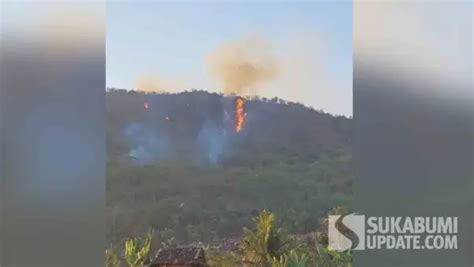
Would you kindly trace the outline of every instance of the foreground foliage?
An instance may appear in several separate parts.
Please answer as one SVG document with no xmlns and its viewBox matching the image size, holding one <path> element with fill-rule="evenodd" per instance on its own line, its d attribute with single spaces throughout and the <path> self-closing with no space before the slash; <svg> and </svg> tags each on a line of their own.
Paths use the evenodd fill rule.
<svg viewBox="0 0 474 267">
<path fill-rule="evenodd" d="M 130 267 L 141 267 L 149 263 L 150 259 L 149 256 L 151 245 L 152 235 L 151 231 L 141 240 L 136 238 L 127 240 L 125 243 L 125 260 Z"/>
<path fill-rule="evenodd" d="M 268 265 L 268 258 L 272 259 L 272 258 L 281 256 L 286 251 L 289 240 L 287 240 L 281 232 L 281 229 L 276 229 L 275 217 L 273 213 L 263 210 L 255 220 L 256 222 L 256 228 L 254 231 L 244 228 L 244 236 L 241 242 L 240 248 L 242 256 L 242 260 L 245 264 L 258 266 L 263 265 Z"/>
<path fill-rule="evenodd" d="M 105 250 L 106 262 L 106 267 L 120 267 L 120 261 L 118 255 L 114 252 L 112 248 Z"/>
<path fill-rule="evenodd" d="M 234 267 L 238 266 L 249 267 L 303 267 L 307 266 L 322 267 L 352 267 L 352 256 L 351 251 L 341 252 L 334 251 L 319 243 L 318 239 L 315 234 L 310 238 L 302 240 L 288 234 L 284 229 L 280 228 L 275 215 L 269 211 L 263 210 L 258 217 L 254 219 L 255 224 L 253 229 L 244 228 L 244 232 L 238 251 L 222 251 L 208 246 L 204 247 L 206 251 L 207 264 L 212 267 Z M 149 232 L 144 238 L 138 239 L 129 239 L 124 242 L 125 248 L 123 252 L 123 256 L 119 257 L 114 250 L 110 249 L 106 250 L 106 267 L 121 267 L 121 261 L 131 267 L 139 267 L 146 266 L 150 261 L 151 244 L 153 233 Z M 178 246 L 175 239 L 170 239 L 163 242 L 158 246 L 157 250 L 176 247 Z"/>
<path fill-rule="evenodd" d="M 305 267 L 308 261 L 309 257 L 307 254 L 303 253 L 298 253 L 294 250 L 289 251 L 291 252 L 281 255 L 283 256 L 277 257 L 279 258 L 275 257 L 269 259 L 272 267 Z"/>
</svg>

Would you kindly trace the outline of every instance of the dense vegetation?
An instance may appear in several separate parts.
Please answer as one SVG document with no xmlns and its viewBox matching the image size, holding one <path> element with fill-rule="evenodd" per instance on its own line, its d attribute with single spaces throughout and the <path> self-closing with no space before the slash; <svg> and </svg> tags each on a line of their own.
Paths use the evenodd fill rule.
<svg viewBox="0 0 474 267">
<path fill-rule="evenodd" d="M 246 101 L 245 110 L 247 114 L 243 130 L 237 134 L 233 131 L 233 98 L 201 91 L 195 91 L 176 94 L 150 94 L 121 90 L 107 90 L 107 134 L 108 146 L 107 185 L 108 239 L 111 244 L 117 245 L 134 236 L 141 236 L 151 228 L 155 229 L 152 242 L 157 243 L 174 238 L 178 244 L 197 242 L 211 243 L 230 238 L 242 239 L 242 227 L 250 227 L 254 224 L 252 220 L 263 208 L 277 213 L 282 227 L 289 232 L 301 235 L 318 230 L 319 221 L 335 206 L 350 206 L 352 194 L 351 147 L 351 119 L 332 115 L 295 103 L 290 103 L 279 99 L 251 98 Z M 289 258 L 296 257 L 293 252 L 287 251 Z"/>
<path fill-rule="evenodd" d="M 254 218 L 255 224 L 251 229 L 244 228 L 243 237 L 239 244 L 238 250 L 230 251 L 217 250 L 208 246 L 203 247 L 206 251 L 208 265 L 212 267 L 234 267 L 238 266 L 251 267 L 304 267 L 308 266 L 321 267 L 352 267 L 352 256 L 351 251 L 341 252 L 330 250 L 326 247 L 327 244 L 321 243 L 321 235 L 318 236 L 314 235 L 308 238 L 298 238 L 293 235 L 288 234 L 285 229 L 280 228 L 274 214 L 265 210 L 263 210 L 258 217 Z M 121 267 L 125 262 L 128 267 L 140 267 L 147 266 L 153 259 L 151 243 L 153 232 L 149 232 L 143 239 L 132 238 L 125 241 L 125 245 L 123 250 L 111 248 L 106 250 L 106 267 Z M 155 250 L 167 249 L 178 246 L 173 242 L 164 242 Z"/>
</svg>

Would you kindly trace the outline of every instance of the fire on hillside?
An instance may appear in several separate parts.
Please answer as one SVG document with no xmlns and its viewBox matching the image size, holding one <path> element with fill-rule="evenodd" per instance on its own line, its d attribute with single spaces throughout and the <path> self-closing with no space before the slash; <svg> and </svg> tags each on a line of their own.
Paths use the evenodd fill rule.
<svg viewBox="0 0 474 267">
<path fill-rule="evenodd" d="M 238 133 L 242 130 L 243 126 L 244 126 L 246 113 L 245 112 L 245 102 L 244 98 L 240 97 L 236 97 L 235 104 L 235 132 Z"/>
</svg>

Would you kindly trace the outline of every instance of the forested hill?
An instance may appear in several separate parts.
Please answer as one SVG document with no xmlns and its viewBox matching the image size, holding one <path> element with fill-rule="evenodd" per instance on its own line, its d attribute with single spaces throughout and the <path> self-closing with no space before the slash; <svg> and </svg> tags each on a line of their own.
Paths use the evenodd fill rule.
<svg viewBox="0 0 474 267">
<path fill-rule="evenodd" d="M 107 194 L 109 240 L 115 241 L 128 236 L 141 234 L 150 227 L 156 229 L 161 238 L 174 237 L 184 242 L 213 240 L 238 235 L 243 227 L 251 223 L 251 219 L 261 208 L 267 208 L 277 213 L 285 226 L 292 231 L 301 232 L 314 230 L 322 216 L 334 206 L 350 204 L 352 179 L 351 166 L 351 119 L 314 110 L 301 104 L 288 102 L 280 99 L 252 98 L 245 99 L 245 121 L 240 132 L 235 132 L 235 96 L 228 96 L 202 91 L 193 91 L 174 94 L 146 94 L 132 91 L 109 89 L 106 94 L 107 116 L 108 167 Z"/>
<path fill-rule="evenodd" d="M 108 90 L 107 95 L 107 131 L 109 139 L 109 155 L 120 155 L 127 152 L 135 146 L 141 146 L 150 153 L 154 153 L 152 143 L 158 140 L 143 140 L 147 134 L 156 134 L 167 141 L 169 146 L 164 145 L 163 149 L 156 148 L 158 153 L 162 153 L 167 155 L 153 155 L 159 158 L 191 156 L 188 153 L 200 155 L 199 146 L 222 146 L 222 151 L 215 151 L 223 156 L 232 156 L 233 152 L 243 153 L 242 157 L 233 159 L 240 161 L 251 161 L 261 157 L 268 153 L 281 150 L 314 159 L 318 158 L 321 154 L 334 152 L 340 149 L 345 149 L 351 144 L 351 120 L 344 117 L 336 117 L 329 114 L 317 111 L 297 103 L 287 102 L 277 98 L 270 99 L 262 98 L 247 99 L 245 103 L 245 119 L 243 130 L 238 134 L 234 134 L 234 103 L 235 97 L 224 97 L 218 94 L 201 91 L 196 91 L 173 94 L 145 94 L 132 91 L 118 90 Z M 149 108 L 144 108 L 145 102 Z M 207 142 L 211 144 L 202 144 Z"/>
</svg>

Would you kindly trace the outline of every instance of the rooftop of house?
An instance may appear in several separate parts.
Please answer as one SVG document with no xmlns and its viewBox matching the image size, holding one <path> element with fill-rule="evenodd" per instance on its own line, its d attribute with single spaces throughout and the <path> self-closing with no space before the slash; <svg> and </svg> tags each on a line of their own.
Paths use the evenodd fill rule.
<svg viewBox="0 0 474 267">
<path fill-rule="evenodd" d="M 184 248 L 180 248 L 166 249 L 160 251 L 157 256 L 153 261 L 152 266 L 158 264 L 206 264 L 205 254 L 203 249 L 198 247 L 188 247 Z"/>
</svg>

